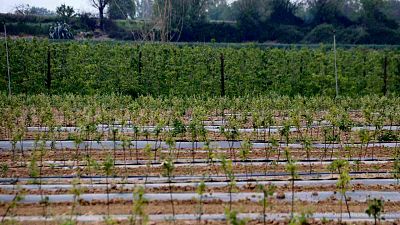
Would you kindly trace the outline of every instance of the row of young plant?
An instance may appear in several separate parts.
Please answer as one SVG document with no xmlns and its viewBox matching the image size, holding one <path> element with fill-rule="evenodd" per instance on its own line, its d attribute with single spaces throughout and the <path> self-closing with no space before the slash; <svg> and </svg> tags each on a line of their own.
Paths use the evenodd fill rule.
<svg viewBox="0 0 400 225">
<path fill-rule="evenodd" d="M 242 123 L 240 128 L 254 128 L 253 124 L 266 123 L 270 120 L 275 120 L 274 125 L 283 125 L 288 116 L 299 117 L 300 123 L 304 126 L 308 123 L 329 117 L 340 117 L 347 113 L 351 120 L 358 126 L 371 125 L 373 120 L 377 117 L 386 125 L 396 125 L 398 117 L 398 109 L 400 102 L 400 98 L 396 96 L 382 97 L 374 95 L 354 98 L 350 97 L 343 97 L 335 99 L 327 96 L 304 97 L 298 96 L 292 97 L 275 95 L 261 96 L 226 97 L 157 97 L 144 96 L 136 98 L 122 95 L 100 95 L 86 96 L 70 94 L 66 95 L 18 95 L 8 96 L 4 93 L 0 93 L 0 108 L 4 113 L 0 114 L 4 122 L 9 116 L 17 122 L 26 123 L 26 126 L 45 126 L 41 121 L 52 120 L 55 126 L 77 126 L 80 119 L 86 117 L 94 119 L 98 122 L 105 124 L 129 122 L 139 125 L 151 125 L 155 126 L 157 121 L 163 119 L 167 122 L 175 118 L 182 118 L 186 124 L 195 118 L 204 121 L 218 121 L 234 119 Z"/>
<path fill-rule="evenodd" d="M 34 149 L 16 148 L 14 144 L 10 151 L 4 151 L 4 161 L 1 165 L 1 177 L 16 177 L 35 174 L 38 168 L 45 170 L 46 174 L 60 175 L 71 174 L 75 167 L 79 168 L 79 174 L 88 176 L 99 175 L 99 170 L 93 170 L 102 160 L 105 154 L 109 152 L 114 162 L 118 162 L 118 170 L 116 174 L 120 176 L 144 175 L 129 169 L 131 165 L 143 165 L 137 169 L 145 169 L 147 176 L 156 174 L 159 169 L 157 165 L 167 158 L 174 162 L 187 162 L 180 170 L 180 174 L 195 173 L 191 164 L 196 162 L 204 162 L 196 167 L 207 165 L 213 175 L 218 175 L 223 166 L 223 162 L 228 159 L 235 162 L 235 170 L 244 172 L 246 179 L 255 174 L 267 174 L 283 170 L 279 163 L 285 162 L 284 153 L 296 153 L 295 159 L 303 161 L 300 164 L 302 171 L 311 174 L 329 171 L 323 162 L 330 162 L 336 159 L 345 159 L 352 163 L 352 172 L 358 173 L 363 172 L 389 172 L 398 180 L 400 172 L 400 161 L 399 146 L 389 149 L 377 149 L 373 147 L 368 148 L 368 143 L 355 148 L 341 145 L 335 149 L 324 148 L 320 149 L 315 148 L 307 141 L 302 142 L 302 149 L 295 150 L 278 145 L 276 140 L 272 141 L 271 146 L 260 149 L 255 149 L 250 141 L 244 141 L 238 149 L 229 148 L 223 151 L 209 144 L 200 148 L 194 143 L 191 149 L 182 150 L 172 137 L 166 140 L 167 146 L 164 150 L 158 145 L 153 146 L 148 144 L 143 148 L 139 148 L 125 136 L 120 136 L 122 141 L 118 143 L 114 142 L 114 146 L 99 153 L 97 149 L 92 147 L 91 143 L 82 144 L 82 139 L 74 138 L 75 146 L 64 149 L 56 149 L 53 145 L 46 147 L 45 142 L 49 137 L 37 135 L 34 142 Z M 378 160 L 376 164 L 364 165 L 365 160 L 371 160 Z"/>
<path fill-rule="evenodd" d="M 90 97 L 68 96 L 64 97 L 39 95 L 26 98 L 22 96 L 3 97 L 3 104 L 0 108 L 2 139 L 11 140 L 14 146 L 19 142 L 23 142 L 27 137 L 52 141 L 66 139 L 75 140 L 78 145 L 85 140 L 110 140 L 115 142 L 119 140 L 133 141 L 153 139 L 160 144 L 164 141 L 180 141 L 185 140 L 195 142 L 208 142 L 214 140 L 225 140 L 229 142 L 231 147 L 236 140 L 249 140 L 276 143 L 306 143 L 309 147 L 314 142 L 324 143 L 325 146 L 336 143 L 340 143 L 344 146 L 355 143 L 359 143 L 367 149 L 370 143 L 381 142 L 397 142 L 399 138 L 398 126 L 400 122 L 398 98 L 372 97 L 358 99 L 362 106 L 357 112 L 355 108 L 349 107 L 346 100 L 326 103 L 325 110 L 321 109 L 320 99 L 310 98 L 302 98 L 292 99 L 282 98 L 272 101 L 265 97 L 259 97 L 257 102 L 253 99 L 239 98 L 228 99 L 224 98 L 208 99 L 204 100 L 192 98 L 187 101 L 183 99 L 157 99 L 146 97 L 134 100 L 121 96 L 95 96 Z M 215 119 L 226 121 L 219 127 L 217 132 L 206 130 L 206 122 Z M 45 132 L 41 133 L 29 132 L 26 128 L 31 126 L 46 127 Z M 75 132 L 65 132 L 60 127 L 73 125 L 78 128 Z M 358 131 L 351 130 L 355 126 L 369 126 L 374 130 L 362 129 Z M 253 132 L 239 132 L 244 127 L 252 128 Z M 278 132 L 271 133 L 271 127 L 279 125 Z M 288 104 L 288 108 L 279 108 L 279 104 L 270 103 Z M 123 128 L 130 128 L 130 132 L 123 132 Z M 154 127 L 148 129 L 149 124 Z M 326 125 L 321 125 L 324 120 Z M 383 125 L 388 125 L 385 130 Z M 305 104 L 309 101 L 314 103 Z M 291 128 L 296 128 L 294 132 Z"/>
<path fill-rule="evenodd" d="M 336 185 L 337 190 L 341 197 L 338 201 L 340 205 L 340 213 L 339 222 L 341 224 L 344 204 L 346 206 L 345 210 L 351 219 L 351 209 L 348 203 L 347 191 L 351 188 L 350 165 L 348 161 L 341 159 L 336 159 L 328 167 L 331 172 L 338 174 L 338 179 Z M 229 201 L 225 211 L 226 219 L 231 225 L 240 224 L 245 224 L 247 220 L 238 218 L 238 213 L 237 209 L 233 208 L 233 194 L 239 190 L 236 184 L 236 178 L 232 160 L 226 158 L 221 156 L 222 171 L 227 181 L 227 188 L 229 195 Z M 291 191 L 290 224 L 304 224 L 312 214 L 307 214 L 295 215 L 296 211 L 294 206 L 295 200 L 295 182 L 299 178 L 298 171 L 298 167 L 289 150 L 287 149 L 284 154 L 287 163 L 285 167 L 289 177 Z M 106 179 L 107 213 L 103 220 L 108 224 L 114 224 L 115 220 L 110 213 L 110 206 L 113 204 L 110 200 L 110 186 L 109 178 L 115 177 L 115 162 L 110 153 L 103 162 L 99 163 L 93 160 L 93 164 L 86 166 L 102 172 Z M 131 215 L 129 219 L 130 224 L 146 224 L 149 218 L 145 210 L 146 206 L 149 202 L 145 198 L 146 189 L 139 185 L 133 189 L 132 206 Z M 256 185 L 258 192 L 262 193 L 262 198 L 260 201 L 262 208 L 259 219 L 266 225 L 266 217 L 269 212 L 268 209 L 272 212 L 273 206 L 271 199 L 276 192 L 277 188 L 274 184 L 266 185 Z M 70 191 L 73 196 L 73 203 L 71 208 L 70 217 L 61 224 L 76 224 L 79 213 L 80 197 L 86 190 L 81 186 L 80 175 L 72 182 L 73 186 Z M 163 176 L 167 177 L 168 189 L 172 213 L 172 220 L 175 224 L 175 207 L 176 201 L 173 196 L 173 189 L 172 185 L 174 176 L 175 167 L 173 158 L 167 158 L 162 162 Z M 369 203 L 368 208 L 365 212 L 375 220 L 375 225 L 380 218 L 383 211 L 383 200 L 379 199 L 368 200 Z M 200 224 L 204 212 L 203 207 L 203 198 L 207 191 L 207 187 L 204 180 L 198 183 L 196 192 L 198 195 L 198 205 L 194 214 L 198 215 L 197 218 Z M 6 217 L 12 221 L 14 213 L 17 211 L 18 203 L 23 200 L 23 191 L 17 190 L 15 197 L 7 207 L 1 221 L 6 223 Z M 30 176 L 35 179 L 34 183 L 40 186 L 43 184 L 42 179 L 41 169 L 44 165 L 38 166 L 35 161 L 30 163 L 31 172 Z M 48 208 L 51 207 L 49 199 L 44 193 L 42 188 L 38 188 L 41 196 L 40 206 L 43 208 L 42 212 L 42 216 L 47 219 L 50 217 Z M 42 157 L 47 152 L 42 148 L 37 148 L 35 155 Z M 397 179 L 399 179 L 400 167 L 400 162 L 397 165 Z M 76 166 L 77 174 L 81 173 L 82 168 Z M 146 186 L 147 177 L 143 185 Z"/>
<path fill-rule="evenodd" d="M 21 141 L 28 131 L 26 127 L 44 127 L 47 132 L 53 134 L 53 138 L 60 137 L 59 133 L 64 133 L 62 127 L 78 127 L 83 139 L 90 140 L 97 136 L 100 140 L 109 139 L 116 140 L 116 132 L 123 133 L 123 128 L 129 128 L 135 139 L 149 139 L 164 140 L 171 135 L 177 140 L 205 141 L 205 139 L 232 140 L 244 139 L 268 141 L 272 138 L 277 138 L 281 141 L 299 142 L 305 138 L 314 141 L 337 143 L 344 141 L 348 143 L 365 141 L 396 141 L 399 122 L 399 98 L 373 97 L 365 97 L 356 99 L 346 98 L 337 100 L 321 97 L 304 98 L 300 97 L 293 98 L 281 97 L 274 99 L 268 97 L 214 98 L 177 98 L 167 99 L 147 97 L 142 97 L 135 100 L 124 96 L 77 96 L 73 95 L 59 96 L 47 96 L 43 95 L 31 96 L 22 95 L 9 97 L 1 94 L 1 121 L 0 126 L 4 132 L 1 138 L 14 140 L 18 137 Z M 352 130 L 353 127 L 362 127 L 360 131 Z M 214 127 L 208 126 L 209 131 L 206 126 L 215 123 L 219 125 Z M 241 132 L 241 128 L 248 128 L 248 132 Z M 271 128 L 276 131 L 271 133 Z"/>
<path fill-rule="evenodd" d="M 248 94 L 256 94 L 275 93 L 294 96 L 299 94 L 309 96 L 322 94 L 335 96 L 334 55 L 331 50 L 323 46 L 317 49 L 303 48 L 299 49 L 295 48 L 279 49 L 274 48 L 260 49 L 255 47 L 235 48 L 215 48 L 208 46 L 179 46 L 168 44 L 143 44 L 96 42 L 50 42 L 46 40 L 35 39 L 31 40 L 18 39 L 9 41 L 11 88 L 14 93 L 73 93 L 82 94 L 121 93 L 133 96 L 147 95 L 180 96 L 196 95 L 209 96 L 217 96 L 224 94 L 231 96 L 240 96 Z M 353 96 L 396 93 L 400 93 L 400 55 L 398 50 L 379 50 L 359 48 L 338 49 L 338 69 L 340 94 Z M 7 75 L 7 64 L 4 40 L 0 40 L 0 74 Z M 7 76 L 0 76 L 0 90 L 7 90 Z M 221 88 L 221 79 L 225 81 Z"/>
<path fill-rule="evenodd" d="M 208 157 L 207 161 L 213 163 L 219 154 L 215 146 L 210 146 L 211 141 L 215 139 L 226 140 L 229 144 L 227 149 L 230 159 L 240 159 L 246 161 L 255 157 L 253 145 L 253 140 L 261 140 L 271 144 L 264 147 L 265 160 L 276 160 L 272 155 L 278 154 L 278 161 L 284 148 L 291 143 L 300 143 L 304 152 L 302 159 L 310 160 L 314 151 L 313 142 L 323 143 L 324 156 L 321 160 L 328 157 L 332 160 L 335 149 L 329 146 L 335 143 L 340 144 L 336 148 L 341 152 L 340 157 L 346 157 L 350 160 L 361 160 L 367 156 L 374 157 L 378 152 L 374 146 L 375 142 L 394 142 L 395 146 L 391 152 L 387 153 L 392 160 L 399 159 L 397 143 L 399 139 L 399 131 L 386 131 L 382 129 L 384 124 L 399 125 L 398 98 L 366 97 L 357 99 L 358 106 L 349 106 L 346 100 L 328 103 L 324 101 L 326 106 L 322 106 L 321 99 L 309 98 L 288 99 L 283 97 L 272 101 L 265 97 L 259 97 L 257 102 L 253 98 L 187 99 L 156 99 L 149 97 L 134 100 L 121 96 L 41 96 L 3 96 L 1 127 L 5 138 L 12 142 L 13 163 L 16 159 L 19 150 L 21 158 L 26 163 L 25 154 L 22 143 L 29 137 L 34 138 L 36 147 L 44 141 L 51 141 L 51 150 L 55 150 L 55 144 L 64 134 L 58 127 L 73 124 L 81 128 L 73 132 L 67 132 L 67 139 L 74 141 L 75 146 L 70 153 L 63 151 L 62 155 L 65 160 L 75 159 L 78 166 L 81 160 L 92 163 L 92 142 L 82 144 L 88 140 L 100 141 L 109 140 L 114 143 L 112 148 L 115 161 L 118 150 L 122 148 L 124 161 L 135 157 L 136 161 L 147 159 L 149 163 L 162 161 L 161 153 L 161 143 L 168 145 L 169 153 L 177 153 L 175 160 L 179 160 L 181 139 L 192 142 L 191 152 L 193 161 L 197 158 L 199 149 L 197 142 L 204 142 Z M 227 120 L 226 124 L 220 127 L 220 133 L 210 132 L 205 128 L 204 121 L 210 119 L 210 115 L 216 115 Z M 256 131 L 249 136 L 240 132 L 239 128 L 243 127 L 251 121 L 257 121 L 261 112 L 269 112 L 266 123 L 250 122 L 251 126 L 266 128 L 261 132 Z M 319 108 L 307 117 L 307 111 L 319 107 L 327 107 L 322 118 L 332 125 L 324 127 L 311 127 L 311 123 L 324 108 Z M 357 121 L 362 125 L 372 125 L 376 130 L 350 131 L 354 124 L 353 119 L 359 119 L 363 117 L 363 121 Z M 137 141 L 153 139 L 155 143 L 153 147 L 138 148 Z M 28 133 L 25 127 L 34 125 L 47 128 L 44 132 Z M 267 129 L 277 124 L 281 124 L 276 134 L 269 134 Z M 233 145 L 242 138 L 244 139 L 238 152 Z M 269 103 L 258 107 L 256 111 L 248 110 L 260 102 Z M 121 127 L 132 128 L 132 134 L 119 131 Z M 98 129 L 98 124 L 107 124 L 110 129 Z M 151 124 L 155 129 L 149 130 L 139 128 Z M 290 132 L 291 127 L 298 127 L 300 132 Z M 350 147 L 354 143 L 361 143 L 357 148 Z M 122 126 L 117 127 L 117 120 Z M 358 112 L 355 117 L 349 116 Z M 19 142 L 21 147 L 16 147 Z M 170 129 L 164 128 L 170 125 Z M 314 103 L 305 104 L 309 101 Z"/>
</svg>

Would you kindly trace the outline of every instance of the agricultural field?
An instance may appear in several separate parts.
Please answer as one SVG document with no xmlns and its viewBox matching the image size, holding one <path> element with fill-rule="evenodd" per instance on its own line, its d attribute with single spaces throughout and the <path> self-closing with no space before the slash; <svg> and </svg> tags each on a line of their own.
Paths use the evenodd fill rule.
<svg viewBox="0 0 400 225">
<path fill-rule="evenodd" d="M 371 94 L 359 97 L 289 97 L 275 94 L 237 97 L 196 96 L 136 97 L 126 95 L 30 94 L 0 95 L 0 212 L 2 224 L 173 224 L 333 224 L 347 223 L 352 224 L 398 224 L 400 216 L 400 98 L 395 95 L 380 96 Z"/>
</svg>

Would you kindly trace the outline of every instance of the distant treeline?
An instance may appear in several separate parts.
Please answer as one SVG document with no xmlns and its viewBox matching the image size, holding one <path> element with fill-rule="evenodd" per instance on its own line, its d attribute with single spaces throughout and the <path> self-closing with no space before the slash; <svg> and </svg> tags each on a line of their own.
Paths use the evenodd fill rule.
<svg viewBox="0 0 400 225">
<path fill-rule="evenodd" d="M 65 12 L 58 10 L 57 15 L 47 16 L 0 14 L 0 21 L 7 22 L 10 34 L 17 35 L 21 34 L 46 35 L 50 24 L 62 20 L 67 21 L 76 33 L 80 31 L 92 32 L 97 28 L 101 29 L 108 34 L 111 38 L 123 40 L 178 41 L 189 42 L 248 42 L 303 43 L 331 43 L 333 39 L 333 34 L 336 34 L 338 43 L 347 44 L 400 44 L 400 0 L 303 0 L 299 1 L 283 0 L 237 0 L 230 4 L 223 0 L 158 0 L 154 1 L 146 0 L 131 1 L 127 0 L 115 0 L 105 7 L 107 16 L 100 20 L 104 26 L 100 27 L 99 16 L 87 14 L 73 14 L 66 16 Z M 164 9 L 165 4 L 169 7 Z"/>
</svg>

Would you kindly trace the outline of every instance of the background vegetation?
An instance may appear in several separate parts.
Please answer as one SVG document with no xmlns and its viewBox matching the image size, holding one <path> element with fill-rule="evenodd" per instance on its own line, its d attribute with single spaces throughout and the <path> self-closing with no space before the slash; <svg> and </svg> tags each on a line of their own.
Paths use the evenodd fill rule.
<svg viewBox="0 0 400 225">
<path fill-rule="evenodd" d="M 229 3 L 225 0 L 91 0 L 93 6 L 99 11 L 98 16 L 86 13 L 76 13 L 65 5 L 58 8 L 56 12 L 52 12 L 46 9 L 33 7 L 17 8 L 13 14 L 0 14 L 0 21 L 5 21 L 9 27 L 10 34 L 17 35 L 25 34 L 46 36 L 51 23 L 66 21 L 70 24 L 76 33 L 83 32 L 95 32 L 96 28 L 103 30 L 108 36 L 115 39 L 130 40 L 164 41 L 207 42 L 213 41 L 222 42 L 267 42 L 290 43 L 331 43 L 334 31 L 339 43 L 350 44 L 400 44 L 400 0 L 302 0 L 298 1 L 282 0 L 239 0 Z"/>
</svg>

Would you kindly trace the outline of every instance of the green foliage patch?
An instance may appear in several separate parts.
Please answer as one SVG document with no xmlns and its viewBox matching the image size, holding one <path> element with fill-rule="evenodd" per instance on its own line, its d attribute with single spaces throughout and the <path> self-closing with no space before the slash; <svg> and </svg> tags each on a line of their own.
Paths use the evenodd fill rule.
<svg viewBox="0 0 400 225">
<path fill-rule="evenodd" d="M 119 93 L 136 97 L 142 95 L 165 96 L 219 96 L 221 92 L 221 55 L 224 55 L 225 92 L 227 96 L 266 95 L 271 93 L 293 96 L 300 95 L 307 96 L 324 95 L 335 96 L 334 55 L 332 50 L 323 46 L 319 48 L 267 48 L 263 49 L 250 45 L 241 48 L 202 46 L 184 46 L 168 44 L 151 44 L 96 42 L 53 42 L 35 39 L 31 40 L 19 39 L 9 41 L 12 92 L 33 94 L 44 93 L 61 94 L 65 93 L 86 94 L 102 94 Z M 372 94 L 383 95 L 386 89 L 388 94 L 400 94 L 400 50 L 352 48 L 338 50 L 338 69 L 340 94 L 348 96 L 360 96 Z M 0 85 L 0 91 L 7 91 L 7 69 L 4 39 L 0 43 Z M 387 58 L 386 68 L 384 62 Z"/>
</svg>

